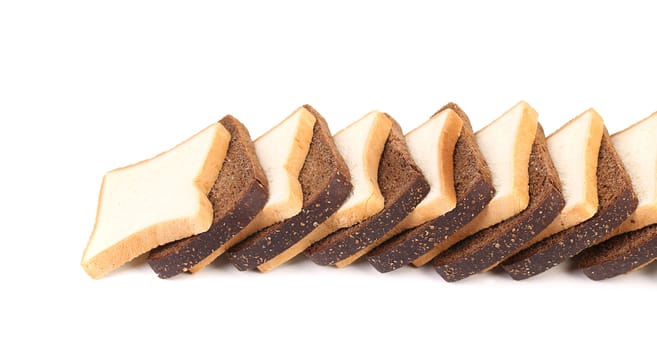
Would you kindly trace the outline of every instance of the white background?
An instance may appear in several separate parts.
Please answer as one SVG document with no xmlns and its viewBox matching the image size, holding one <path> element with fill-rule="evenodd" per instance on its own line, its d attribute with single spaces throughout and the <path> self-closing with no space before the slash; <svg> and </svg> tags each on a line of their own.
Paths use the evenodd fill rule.
<svg viewBox="0 0 657 350">
<path fill-rule="evenodd" d="M 630 4 L 490 2 L 453 5 L 410 2 L 404 4 L 335 2 L 320 6 L 303 3 L 244 3 L 237 7 L 208 2 L 134 1 L 92 2 L 0 2 L 0 197 L 2 224 L 0 310 L 0 348 L 28 348 L 36 345 L 75 348 L 279 348 L 528 348 L 619 347 L 653 348 L 657 267 L 597 284 L 562 267 L 518 284 L 502 273 L 489 273 L 449 285 L 429 268 L 400 270 L 383 276 L 364 262 L 342 270 L 318 267 L 300 258 L 268 274 L 237 272 L 223 260 L 197 275 L 160 280 L 142 263 L 132 263 L 100 280 L 91 280 L 78 264 L 93 225 L 100 182 L 105 171 L 147 158 L 173 146 L 229 112 L 242 120 L 256 138 L 303 103 L 310 103 L 327 118 L 334 133 L 373 108 L 391 113 L 407 132 L 449 101 L 460 103 L 478 130 L 523 98 L 536 108 L 547 134 L 589 107 L 596 107 L 613 133 L 657 110 L 656 27 L 652 8 Z"/>
</svg>

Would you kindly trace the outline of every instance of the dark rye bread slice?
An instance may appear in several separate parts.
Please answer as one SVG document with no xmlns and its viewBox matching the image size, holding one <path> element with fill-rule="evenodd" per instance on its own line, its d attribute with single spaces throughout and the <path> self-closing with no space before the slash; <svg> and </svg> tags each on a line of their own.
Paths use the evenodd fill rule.
<svg viewBox="0 0 657 350">
<path fill-rule="evenodd" d="M 381 157 L 378 170 L 378 184 L 384 199 L 384 206 L 383 210 L 355 225 L 337 231 L 312 245 L 303 253 L 318 265 L 335 265 L 346 261 L 350 262 L 364 254 L 365 250 L 373 248 L 377 241 L 391 230 L 415 208 L 429 192 L 429 185 L 410 155 L 402 130 L 398 123 L 391 118 L 393 123 Z"/>
<path fill-rule="evenodd" d="M 352 189 L 348 167 L 339 153 L 335 145 L 326 121 L 310 105 L 303 106 L 316 117 L 311 144 L 299 177 L 303 193 L 303 206 L 300 213 L 284 221 L 262 229 L 229 250 L 228 256 L 231 263 L 239 270 L 253 269 L 280 254 L 289 248 L 311 232 L 316 227 L 330 217 L 342 204 L 346 200 Z"/>
<path fill-rule="evenodd" d="M 437 272 L 447 281 L 451 282 L 463 279 L 476 273 L 490 269 L 521 248 L 546 227 L 556 218 L 565 205 L 558 173 L 552 161 L 547 148 L 547 142 L 542 128 L 539 123 L 529 160 L 529 203 L 527 208 L 519 214 L 481 231 L 459 242 L 433 259 L 433 265 Z"/>
<path fill-rule="evenodd" d="M 446 109 L 452 109 L 463 121 L 462 129 L 454 151 L 454 180 L 457 202 L 456 207 L 448 213 L 415 228 L 403 232 L 380 245 L 368 254 L 368 262 L 380 272 L 390 272 L 410 263 L 428 252 L 440 243 L 449 243 L 449 237 L 460 228 L 470 222 L 475 216 L 479 214 L 493 197 L 495 192 L 490 171 L 483 156 L 480 151 L 469 119 L 459 106 L 451 102 L 435 113 L 440 113 Z"/>
<path fill-rule="evenodd" d="M 614 277 L 637 270 L 649 264 L 657 258 L 657 223 L 635 231 L 624 233 L 585 250 L 574 258 L 576 266 L 584 272 L 586 276 L 593 280 L 601 280 Z"/>
<path fill-rule="evenodd" d="M 256 155 L 254 146 L 249 133 L 245 126 L 232 116 L 228 115 L 219 122 L 230 132 L 231 137 L 225 159 L 221 170 L 208 196 L 213 208 L 213 224 L 207 232 L 161 246 L 151 251 L 148 257 L 148 263 L 160 278 L 168 278 L 189 270 L 219 249 L 251 222 L 257 214 L 264 206 L 268 197 L 268 184 L 265 173 L 261 167 Z"/>
<path fill-rule="evenodd" d="M 595 244 L 608 235 L 615 228 L 627 219 L 637 206 L 638 201 L 627 173 L 611 142 L 608 132 L 605 127 L 598 156 L 597 181 L 597 187 L 599 207 L 597 213 L 590 219 L 580 224 L 555 234 L 523 250 L 505 261 L 501 265 L 508 274 L 515 280 L 522 280 L 544 272 L 579 253 L 585 249 Z"/>
</svg>

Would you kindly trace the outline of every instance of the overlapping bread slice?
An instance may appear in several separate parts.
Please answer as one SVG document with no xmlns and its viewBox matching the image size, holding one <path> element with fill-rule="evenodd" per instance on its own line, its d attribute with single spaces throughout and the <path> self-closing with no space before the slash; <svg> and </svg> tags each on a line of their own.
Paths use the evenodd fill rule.
<svg viewBox="0 0 657 350">
<path fill-rule="evenodd" d="M 151 159 L 129 166 L 111 171 L 105 175 L 100 193 L 95 226 L 83 255 L 81 265 L 92 278 L 98 278 L 141 255 L 160 245 L 191 236 L 206 231 L 212 223 L 213 211 L 207 196 L 219 173 L 230 141 L 230 134 L 220 123 L 214 123 L 194 136 L 173 148 Z"/>
<path fill-rule="evenodd" d="M 542 132 L 538 132 L 530 158 L 529 176 L 530 180 L 530 202 L 528 208 L 520 214 L 488 229 L 482 231 L 461 242 L 439 256 L 433 261 L 434 267 L 441 276 L 449 281 L 459 280 L 477 272 L 488 270 L 506 258 L 554 233 L 575 225 L 590 218 L 597 210 L 596 170 L 599 147 L 604 125 L 601 117 L 593 110 L 589 110 L 572 120 L 548 137 L 546 145 Z M 563 199 L 567 199 L 563 210 L 557 205 L 562 203 Z M 551 222 L 544 222 L 551 217 Z"/>
<path fill-rule="evenodd" d="M 542 127 L 539 123 L 529 160 L 529 203 L 526 209 L 517 215 L 476 233 L 461 241 L 437 256 L 432 262 L 435 269 L 446 281 L 453 282 L 492 268 L 507 257 L 515 252 L 550 224 L 557 216 L 565 204 L 562 193 L 559 177 L 550 157 Z"/>
<path fill-rule="evenodd" d="M 438 243 L 445 239 L 476 216 L 492 198 L 494 193 L 490 171 L 478 147 L 469 119 L 455 103 L 448 103 L 432 116 L 429 122 L 436 123 L 440 115 L 444 120 L 457 118 L 460 122 L 451 127 L 445 128 L 449 123 L 443 124 L 443 133 L 434 140 L 435 144 L 427 148 L 438 153 L 429 161 L 416 158 L 419 164 L 430 165 L 435 158 L 437 171 L 423 169 L 429 181 L 439 180 L 440 200 L 446 203 L 437 207 L 432 214 L 434 218 L 418 226 L 406 230 L 378 246 L 368 254 L 368 260 L 379 272 L 389 272 L 408 264 L 426 253 Z M 436 186 L 432 184 L 429 196 Z M 432 124 L 426 123 L 424 127 L 432 127 Z M 456 142 L 452 139 L 458 134 Z M 422 147 L 415 151 L 422 152 Z M 426 154 L 433 153 L 425 150 Z"/>
<path fill-rule="evenodd" d="M 525 209 L 529 202 L 529 184 L 528 169 L 529 159 L 538 124 L 536 111 L 527 102 L 521 101 L 497 119 L 481 130 L 476 133 L 477 142 L 491 171 L 495 195 L 485 208 L 471 221 L 452 235 L 436 245 L 427 253 L 413 261 L 413 265 L 418 266 L 426 264 L 439 254 L 457 242 L 464 239 L 477 232 L 516 215 Z"/>
<path fill-rule="evenodd" d="M 208 231 L 158 247 L 151 251 L 148 257 L 148 263 L 160 278 L 168 278 L 187 271 L 197 272 L 227 249 L 228 243 L 246 227 L 263 208 L 268 198 L 268 184 L 266 176 L 258 160 L 253 142 L 246 127 L 230 115 L 223 118 L 220 122 L 231 134 L 231 138 L 223 166 L 208 196 L 214 211 L 213 223 Z M 287 146 L 288 151 L 279 160 L 288 159 L 296 152 L 305 153 L 309 144 L 309 136 L 306 147 L 298 147 L 290 141 Z M 312 119 L 306 120 L 307 130 L 300 126 L 304 119 L 297 117 L 297 132 L 312 134 Z"/>
<path fill-rule="evenodd" d="M 334 141 L 337 148 L 348 167 L 351 176 L 352 192 L 337 211 L 327 220 L 312 230 L 309 234 L 287 249 L 257 267 L 261 271 L 268 271 L 284 263 L 302 252 L 314 243 L 322 239 L 332 232 L 344 227 L 349 227 L 381 211 L 384 206 L 384 201 L 377 182 L 377 173 L 382 152 L 392 124 L 391 119 L 384 113 L 374 110 L 334 135 Z"/>
<path fill-rule="evenodd" d="M 657 112 L 649 117 L 612 136 L 611 139 L 632 181 L 633 188 L 638 198 L 638 206 L 628 219 L 612 233 L 617 236 L 585 250 L 575 258 L 577 266 L 582 269 L 589 278 L 599 280 L 613 277 L 639 269 L 657 258 Z"/>
<path fill-rule="evenodd" d="M 384 208 L 379 213 L 375 214 L 355 225 L 341 229 L 312 245 L 305 251 L 305 255 L 318 265 L 334 265 L 338 267 L 345 267 L 376 246 L 381 238 L 399 223 L 419 204 L 429 191 L 429 186 L 422 173 L 413 160 L 410 154 L 400 127 L 393 119 L 392 127 L 384 148 L 378 170 L 378 184 L 384 199 Z"/>
<path fill-rule="evenodd" d="M 309 150 L 299 176 L 303 197 L 302 209 L 298 214 L 283 221 L 267 227 L 255 233 L 229 250 L 228 256 L 231 263 L 241 270 L 254 269 L 279 255 L 300 241 L 331 216 L 344 202 L 352 189 L 349 170 L 335 145 L 326 121 L 311 107 L 307 105 L 304 108 L 315 116 L 316 121 L 314 125 L 312 138 Z"/>
<path fill-rule="evenodd" d="M 561 215 L 558 219 L 569 225 L 575 223 L 588 215 L 592 211 L 596 212 L 591 218 L 564 230 L 553 233 L 504 261 L 501 265 L 512 278 L 518 280 L 525 279 L 545 271 L 574 256 L 599 241 L 615 229 L 633 212 L 637 205 L 637 200 L 628 175 L 611 142 L 609 135 L 603 125 L 596 170 L 596 180 L 598 203 L 597 211 L 595 211 L 595 203 L 589 199 L 583 199 L 591 190 L 584 191 L 582 187 L 590 187 L 591 181 L 582 174 L 584 170 L 581 166 L 582 160 L 581 156 L 569 156 L 582 148 L 581 137 L 564 135 L 560 147 L 550 148 L 561 177 L 566 201 L 566 210 L 574 207 L 574 203 L 581 202 L 580 209 L 565 211 L 572 216 Z M 584 114 L 597 115 L 592 109 Z M 575 214 L 580 215 L 577 220 Z M 597 120 L 598 116 L 591 120 Z"/>
</svg>

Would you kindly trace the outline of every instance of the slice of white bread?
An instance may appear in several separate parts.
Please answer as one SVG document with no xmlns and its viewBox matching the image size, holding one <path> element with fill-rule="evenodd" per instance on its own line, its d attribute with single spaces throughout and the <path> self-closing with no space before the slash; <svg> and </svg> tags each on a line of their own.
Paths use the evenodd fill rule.
<svg viewBox="0 0 657 350">
<path fill-rule="evenodd" d="M 600 115 L 593 109 L 589 109 L 564 125 L 547 138 L 547 142 L 549 151 L 562 185 L 562 190 L 566 204 L 555 220 L 546 228 L 525 245 L 530 246 L 551 235 L 569 228 L 590 219 L 598 210 L 597 176 L 598 156 L 604 128 L 604 122 Z"/>
<path fill-rule="evenodd" d="M 334 141 L 338 150 L 349 168 L 353 189 L 351 194 L 338 210 L 309 234 L 298 242 L 274 258 L 258 266 L 259 270 L 263 272 L 271 270 L 298 255 L 315 242 L 321 240 L 329 234 L 341 228 L 351 226 L 381 211 L 384 206 L 384 200 L 378 185 L 378 171 L 379 163 L 384 146 L 391 128 L 392 122 L 386 114 L 374 110 L 334 135 Z"/>
<path fill-rule="evenodd" d="M 254 141 L 256 154 L 268 180 L 269 198 L 262 210 L 247 226 L 229 240 L 221 247 L 196 265 L 190 268 L 190 272 L 194 273 L 206 266 L 226 251 L 259 230 L 297 215 L 301 211 L 303 203 L 303 195 L 301 185 L 298 178 L 309 150 L 313 134 L 313 129 L 316 119 L 312 113 L 302 106 L 296 110 L 284 120 Z"/>
<path fill-rule="evenodd" d="M 494 121 L 476 133 L 477 142 L 486 161 L 491 171 L 493 183 L 496 192 L 493 198 L 485 208 L 469 223 L 454 234 L 457 240 L 462 240 L 479 231 L 516 215 L 525 209 L 529 202 L 529 158 L 536 133 L 538 122 L 538 114 L 528 103 L 521 101 Z M 413 266 L 420 266 L 429 262 L 437 255 L 449 247 L 438 246 L 412 262 Z"/>
<path fill-rule="evenodd" d="M 612 142 L 630 177 L 639 201 L 637 210 L 613 233 L 617 234 L 637 230 L 649 225 L 657 223 L 657 112 L 649 117 L 611 136 Z"/>
<path fill-rule="evenodd" d="M 399 232 L 417 226 L 443 215 L 456 207 L 456 194 L 454 184 L 454 148 L 460 134 L 463 123 L 462 119 L 451 109 L 446 109 L 406 134 L 405 138 L 411 155 L 429 183 L 431 189 L 427 195 L 415 208 L 393 231 Z"/>
<path fill-rule="evenodd" d="M 111 171 L 105 175 L 101 186 L 95 226 L 83 255 L 81 265 L 91 277 L 98 278 L 141 255 L 160 245 L 207 231 L 213 221 L 213 210 L 207 196 L 218 175 L 224 160 L 230 139 L 230 134 L 221 124 L 215 123 L 172 149 L 153 158 L 133 165 Z"/>
<path fill-rule="evenodd" d="M 301 210 L 303 202 L 303 193 L 298 177 L 310 147 L 315 119 L 312 113 L 301 106 L 294 113 L 255 141 L 255 150 L 262 167 L 267 177 L 269 186 L 269 199 L 262 211 L 249 226 L 254 232 L 298 214 Z"/>
</svg>

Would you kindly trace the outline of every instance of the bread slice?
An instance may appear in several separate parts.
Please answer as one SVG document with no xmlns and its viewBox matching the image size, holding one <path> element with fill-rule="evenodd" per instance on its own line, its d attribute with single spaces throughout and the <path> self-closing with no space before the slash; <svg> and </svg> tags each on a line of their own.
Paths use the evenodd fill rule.
<svg viewBox="0 0 657 350">
<path fill-rule="evenodd" d="M 220 123 L 214 123 L 189 139 L 169 150 L 151 159 L 129 166 L 111 171 L 105 175 L 101 187 L 95 225 L 83 255 L 81 265 L 92 278 L 99 278 L 138 256 L 160 245 L 206 231 L 212 223 L 213 214 L 212 207 L 207 196 L 219 173 L 229 144 L 230 134 Z"/>
<path fill-rule="evenodd" d="M 628 175 L 612 144 L 606 129 L 604 129 L 598 156 L 597 179 L 598 210 L 592 218 L 568 229 L 558 232 L 523 250 L 500 264 L 513 279 L 522 280 L 541 273 L 576 255 L 583 250 L 599 241 L 628 218 L 637 206 L 638 201 L 633 189 Z"/>
<path fill-rule="evenodd" d="M 231 138 L 223 166 L 208 196 L 214 211 L 213 223 L 209 230 L 203 233 L 196 235 L 158 247 L 151 251 L 148 257 L 148 262 L 152 269 L 162 278 L 168 278 L 187 271 L 195 272 L 201 269 L 210 262 L 210 255 L 214 258 L 226 250 L 226 243 L 246 227 L 263 208 L 268 198 L 268 182 L 257 158 L 252 140 L 246 127 L 235 118 L 229 115 L 223 118 L 220 122 L 231 134 Z"/>
<path fill-rule="evenodd" d="M 378 213 L 353 226 L 341 229 L 314 244 L 305 251 L 306 256 L 319 265 L 334 265 L 338 267 L 345 267 L 375 247 L 381 238 L 405 218 L 426 195 L 429 191 L 429 185 L 413 160 L 410 154 L 400 127 L 394 120 L 392 127 L 384 148 L 378 171 L 378 184 L 384 199 L 384 209 Z"/>
<path fill-rule="evenodd" d="M 604 127 L 604 122 L 598 113 L 593 109 L 589 109 L 564 125 L 548 137 L 548 148 L 560 177 L 566 205 L 559 215 L 552 223 L 529 242 L 526 247 L 534 244 L 553 234 L 574 226 L 591 218 L 598 209 L 597 180 L 596 176 L 599 150 Z"/>
<path fill-rule="evenodd" d="M 309 151 L 299 175 L 299 179 L 303 193 L 303 207 L 300 213 L 281 222 L 262 229 L 237 245 L 230 250 L 228 255 L 230 262 L 240 270 L 254 269 L 279 255 L 300 241 L 331 216 L 342 204 L 347 198 L 352 189 L 349 170 L 335 145 L 326 121 L 311 107 L 307 105 L 303 107 L 312 113 L 316 119 Z"/>
<path fill-rule="evenodd" d="M 529 194 L 530 198 L 528 207 L 517 215 L 476 233 L 461 241 L 436 257 L 433 261 L 433 265 L 436 270 L 446 281 L 453 282 L 492 268 L 519 249 L 550 224 L 557 216 L 565 204 L 557 171 L 554 166 L 550 157 L 547 144 L 542 128 L 539 123 L 529 161 Z"/>
<path fill-rule="evenodd" d="M 314 243 L 340 228 L 351 226 L 381 211 L 384 206 L 384 200 L 378 186 L 377 180 L 378 167 L 385 142 L 388 137 L 392 123 L 386 114 L 378 111 L 373 111 L 334 135 L 334 141 L 337 148 L 348 167 L 351 175 L 352 192 L 344 203 L 331 217 L 314 229 L 305 237 L 273 258 L 258 266 L 259 270 L 263 272 L 271 270 L 298 255 Z"/>
<path fill-rule="evenodd" d="M 614 277 L 637 269 L 653 261 L 657 253 L 657 194 L 657 119 L 657 113 L 610 137 L 632 181 L 633 188 L 639 200 L 637 208 L 626 221 L 615 230 L 611 236 L 620 235 L 605 242 L 587 249 L 576 257 L 576 264 L 591 278 L 597 280 Z"/>
<path fill-rule="evenodd" d="M 453 159 L 455 144 L 460 134 L 463 122 L 453 110 L 446 109 L 432 117 L 426 122 L 406 134 L 405 138 L 410 152 L 415 162 L 423 173 L 430 186 L 430 190 L 427 195 L 416 207 L 393 231 L 400 232 L 407 229 L 418 226 L 450 211 L 456 207 L 456 195 L 454 185 L 454 164 Z"/>
<path fill-rule="evenodd" d="M 616 230 L 616 234 L 632 231 L 657 223 L 657 112 L 631 126 L 615 134 L 610 138 L 632 181 L 634 190 L 637 195 L 639 202 L 638 206 L 634 213 Z"/>
<path fill-rule="evenodd" d="M 601 280 L 614 277 L 637 270 L 649 264 L 657 259 L 657 223 L 631 232 L 618 235 L 595 246 L 587 249 L 575 257 L 575 265 L 584 272 L 586 276 L 593 280 Z"/>
<path fill-rule="evenodd" d="M 494 194 L 494 190 L 490 171 L 480 151 L 468 117 L 459 106 L 450 102 L 433 115 L 441 115 L 445 110 L 453 111 L 463 123 L 453 153 L 453 180 L 456 197 L 456 208 L 430 221 L 412 229 L 405 231 L 380 245 L 368 253 L 368 260 L 379 272 L 390 272 L 410 263 L 430 250 L 436 245 L 448 239 L 455 232 L 479 214 L 492 198 Z"/>
<path fill-rule="evenodd" d="M 269 198 L 264 208 L 237 238 L 242 239 L 263 228 L 297 215 L 301 210 L 303 202 L 303 195 L 301 185 L 299 181 L 299 175 L 310 148 L 316 118 L 306 106 L 302 106 L 280 123 L 258 138 L 255 142 L 256 153 L 268 180 Z M 231 245 L 235 244 L 236 240 L 232 240 Z"/>
<path fill-rule="evenodd" d="M 537 113 L 527 102 L 521 101 L 497 119 L 481 130 L 476 133 L 477 141 L 492 174 L 493 183 L 496 191 L 495 196 L 480 214 L 448 239 L 435 246 L 432 250 L 414 261 L 412 265 L 419 266 L 427 263 L 440 253 L 455 243 L 481 230 L 518 214 L 527 207 L 529 200 L 529 190 L 528 163 L 537 127 Z"/>
</svg>

